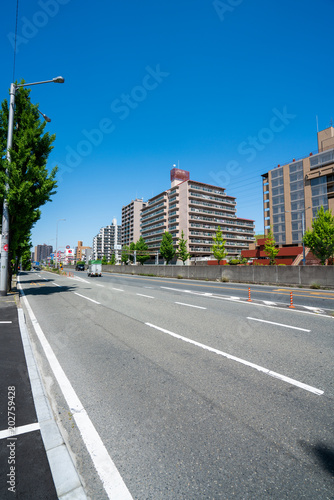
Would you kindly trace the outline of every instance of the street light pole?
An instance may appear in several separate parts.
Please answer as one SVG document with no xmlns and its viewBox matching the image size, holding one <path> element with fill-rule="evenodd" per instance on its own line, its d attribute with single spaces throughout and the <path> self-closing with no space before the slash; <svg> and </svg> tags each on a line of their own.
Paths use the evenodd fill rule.
<svg viewBox="0 0 334 500">
<path fill-rule="evenodd" d="M 55 258 L 56 262 L 56 267 L 58 270 L 58 225 L 59 221 L 66 221 L 66 219 L 58 219 L 56 229 L 56 260 Z"/>
<path fill-rule="evenodd" d="M 6 168 L 6 177 L 5 194 L 3 202 L 2 230 L 1 241 L 1 262 L 0 285 L 0 296 L 7 296 L 8 282 L 8 270 L 9 238 L 9 219 L 8 202 L 7 197 L 9 186 L 8 180 L 9 174 L 8 168 Z M 10 87 L 10 98 L 8 124 L 7 147 L 6 157 L 9 164 L 11 162 L 10 151 L 12 147 L 13 139 L 14 120 L 15 94 L 17 89 L 23 87 L 47 83 L 64 83 L 64 78 L 60 76 L 51 80 L 17 85 L 12 83 Z"/>
<path fill-rule="evenodd" d="M 308 207 L 303 211 L 302 212 L 302 237 L 303 255 L 303 265 L 304 267 L 306 263 L 305 246 L 304 240 L 305 228 L 305 211 L 311 208 L 312 207 Z"/>
</svg>

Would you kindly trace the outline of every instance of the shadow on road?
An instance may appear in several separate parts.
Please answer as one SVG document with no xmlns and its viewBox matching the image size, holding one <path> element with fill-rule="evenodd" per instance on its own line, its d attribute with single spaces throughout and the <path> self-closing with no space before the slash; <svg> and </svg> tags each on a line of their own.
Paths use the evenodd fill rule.
<svg viewBox="0 0 334 500">
<path fill-rule="evenodd" d="M 23 289 L 24 294 L 27 295 L 32 295 L 37 296 L 44 295 L 48 295 L 61 292 L 71 292 L 77 289 L 76 288 L 75 286 L 60 286 L 60 287 L 53 285 L 39 286 L 41 285 L 33 285 L 31 286 L 25 286 Z M 47 283 L 44 280 L 43 283 Z"/>
<path fill-rule="evenodd" d="M 315 457 L 323 469 L 332 476 L 334 476 L 334 450 L 325 445 L 326 444 L 319 443 L 315 445 L 311 445 L 308 443 L 301 441 L 300 443 L 303 449 L 307 451 L 308 453 L 312 453 Z"/>
</svg>

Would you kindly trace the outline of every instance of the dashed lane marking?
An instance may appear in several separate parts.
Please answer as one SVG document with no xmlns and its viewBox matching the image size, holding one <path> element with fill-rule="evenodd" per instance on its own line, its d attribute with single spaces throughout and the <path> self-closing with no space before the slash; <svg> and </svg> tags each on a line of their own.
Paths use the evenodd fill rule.
<svg viewBox="0 0 334 500">
<path fill-rule="evenodd" d="M 293 385 L 317 395 L 322 395 L 324 391 L 308 385 L 291 378 L 278 373 L 248 361 L 242 359 L 232 355 L 211 347 L 200 343 L 191 339 L 182 336 L 155 325 L 148 323 L 144 323 L 148 326 L 162 332 L 167 334 L 175 338 L 196 346 L 208 351 L 219 355 L 227 358 L 254 369 L 258 371 Z"/>
</svg>

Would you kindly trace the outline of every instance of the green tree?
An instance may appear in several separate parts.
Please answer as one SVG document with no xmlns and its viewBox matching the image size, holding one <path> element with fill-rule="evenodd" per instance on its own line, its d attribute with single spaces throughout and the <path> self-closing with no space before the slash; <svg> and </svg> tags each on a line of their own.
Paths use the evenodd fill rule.
<svg viewBox="0 0 334 500">
<path fill-rule="evenodd" d="M 228 252 L 225 250 L 225 246 L 226 242 L 223 238 L 222 232 L 220 226 L 218 226 L 217 229 L 215 236 L 212 238 L 214 242 L 212 246 L 212 252 L 214 256 L 218 261 L 218 265 L 219 265 L 221 260 L 222 260 L 226 257 Z"/>
<path fill-rule="evenodd" d="M 312 223 L 312 230 L 306 231 L 303 239 L 304 243 L 312 252 L 316 257 L 320 259 L 322 265 L 324 265 L 327 259 L 334 255 L 334 217 L 330 210 L 324 210 L 323 206 L 321 206 L 317 213 L 316 217 Z"/>
<path fill-rule="evenodd" d="M 131 244 L 130 242 L 130 253 L 129 258 L 131 262 L 134 262 L 134 252 L 136 249 L 136 243 L 132 242 Z"/>
<path fill-rule="evenodd" d="M 129 246 L 125 245 L 122 248 L 121 258 L 121 262 L 125 264 L 128 264 L 129 258 L 129 250 L 130 252 Z"/>
<path fill-rule="evenodd" d="M 115 254 L 112 254 L 111 259 L 109 263 L 111 265 L 116 265 L 116 259 Z"/>
<path fill-rule="evenodd" d="M 162 257 L 166 260 L 167 265 L 171 262 L 175 255 L 176 251 L 174 248 L 172 235 L 169 232 L 165 231 L 163 235 L 160 247 L 160 253 Z"/>
<path fill-rule="evenodd" d="M 182 229 L 181 234 L 181 236 L 178 241 L 178 250 L 177 254 L 180 259 L 183 263 L 184 266 L 187 259 L 188 260 L 190 257 L 190 253 L 187 252 L 187 240 L 184 239 L 184 233 Z"/>
<path fill-rule="evenodd" d="M 107 259 L 105 255 L 103 255 L 101 263 L 103 264 L 101 265 L 107 265 L 108 261 L 107 263 Z"/>
<path fill-rule="evenodd" d="M 269 261 L 269 265 L 273 265 L 277 264 L 275 259 L 277 255 L 279 252 L 279 248 L 276 247 L 276 242 L 273 234 L 271 228 L 265 240 L 264 249 L 265 254 L 269 257 L 270 263 Z"/>
<path fill-rule="evenodd" d="M 32 104 L 29 97 L 30 89 L 20 88 L 16 90 L 14 120 L 13 144 L 10 152 L 11 162 L 9 163 L 6 158 L 9 106 L 7 99 L 2 102 L 0 113 L 0 145 L 1 149 L 0 168 L 0 215 L 2 216 L 3 201 L 5 194 L 8 202 L 9 218 L 9 261 L 19 262 L 26 249 L 23 244 L 30 236 L 30 232 L 35 223 L 40 219 L 41 214 L 40 207 L 50 200 L 55 191 L 57 185 L 55 179 L 57 166 L 50 173 L 46 167 L 48 157 L 52 149 L 55 136 L 44 132 L 46 123 L 41 121 L 37 106 Z M 9 290 L 11 281 L 11 270 L 9 276 Z M 6 195 L 6 182 L 8 182 L 8 191 Z"/>
<path fill-rule="evenodd" d="M 145 261 L 149 259 L 150 257 L 148 250 L 147 244 L 146 243 L 142 236 L 141 236 L 137 242 L 135 246 L 136 252 L 136 258 L 139 263 L 143 265 Z"/>
</svg>

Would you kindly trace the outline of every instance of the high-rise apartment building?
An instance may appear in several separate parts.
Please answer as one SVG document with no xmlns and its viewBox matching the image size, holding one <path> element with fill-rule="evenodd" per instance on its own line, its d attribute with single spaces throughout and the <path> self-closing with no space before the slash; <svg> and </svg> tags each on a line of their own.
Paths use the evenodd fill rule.
<svg viewBox="0 0 334 500">
<path fill-rule="evenodd" d="M 277 244 L 284 245 L 296 245 L 301 243 L 304 231 L 311 228 L 313 218 L 315 217 L 319 208 L 323 206 L 325 210 L 330 209 L 334 212 L 334 130 L 332 126 L 317 133 L 318 143 L 318 151 L 298 160 L 293 159 L 289 164 L 279 165 L 275 168 L 262 175 L 263 181 L 263 200 L 265 233 L 267 235 L 271 226 Z"/>
<path fill-rule="evenodd" d="M 34 256 L 34 260 L 37 262 L 43 261 L 47 259 L 53 251 L 53 247 L 50 245 L 42 244 L 44 245 L 39 245 L 35 246 Z"/>
<path fill-rule="evenodd" d="M 94 259 L 101 259 L 105 256 L 108 262 L 114 253 L 118 257 L 118 251 L 117 247 L 121 245 L 122 229 L 120 225 L 117 225 L 117 220 L 113 218 L 112 225 L 101 228 L 99 234 L 93 238 L 93 255 Z"/>
<path fill-rule="evenodd" d="M 248 248 L 249 244 L 254 241 L 254 220 L 238 218 L 236 214 L 236 198 L 227 195 L 224 188 L 190 180 L 189 172 L 175 168 L 171 172 L 171 188 L 151 198 L 141 212 L 141 233 L 153 255 L 159 250 L 163 234 L 166 230 L 172 234 L 175 247 L 177 247 L 182 230 L 187 241 L 188 249 L 192 259 L 208 259 L 212 254 L 211 250 L 213 242 L 212 238 L 220 225 L 226 244 L 225 248 L 228 252 L 229 257 L 239 256 L 242 250 Z"/>
<path fill-rule="evenodd" d="M 136 242 L 140 237 L 140 216 L 142 208 L 146 206 L 146 202 L 141 199 L 136 199 L 131 201 L 128 205 L 122 207 L 122 239 L 121 243 L 123 247 L 125 245 L 129 246 L 131 242 Z"/>
</svg>

